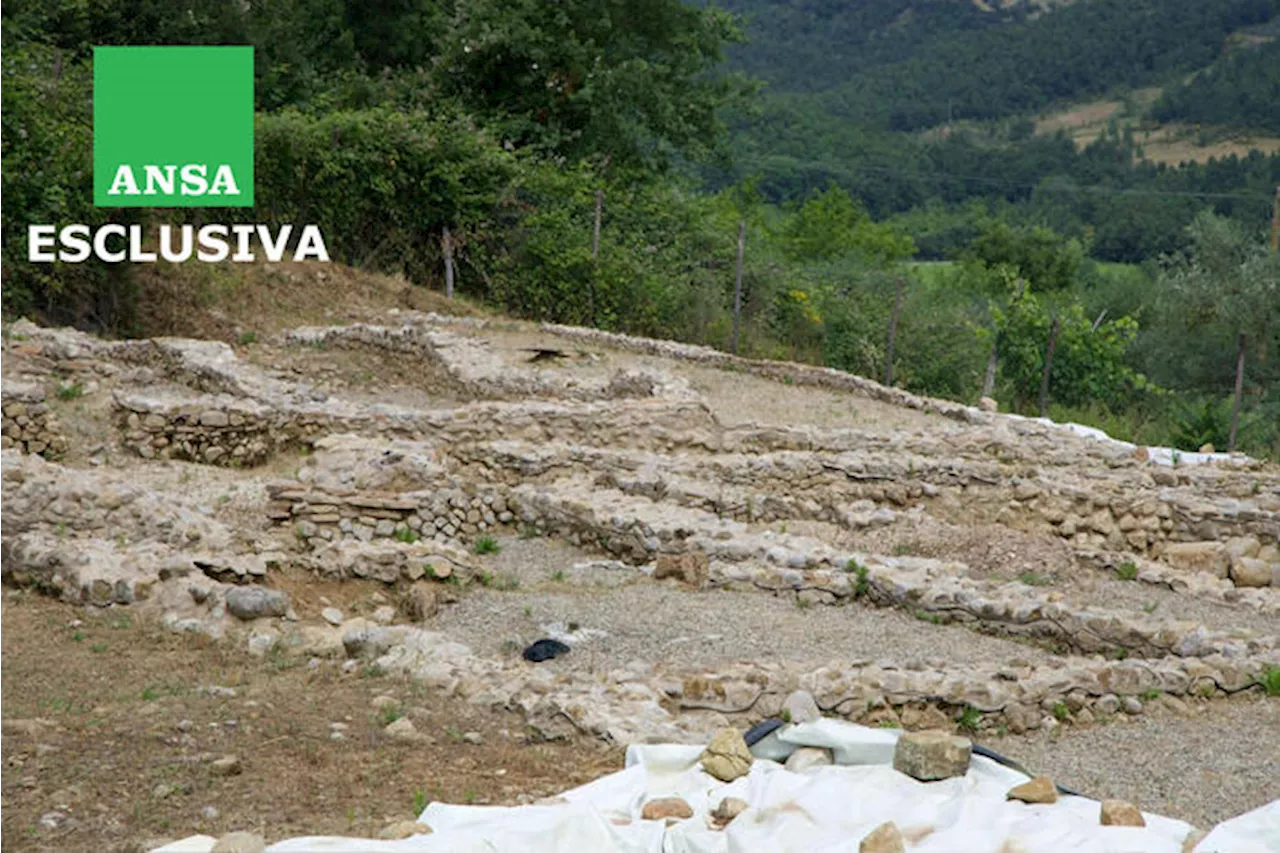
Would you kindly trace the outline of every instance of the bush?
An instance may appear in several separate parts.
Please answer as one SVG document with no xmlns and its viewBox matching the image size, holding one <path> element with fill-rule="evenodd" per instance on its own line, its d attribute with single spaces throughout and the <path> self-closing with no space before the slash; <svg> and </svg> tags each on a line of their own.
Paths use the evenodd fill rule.
<svg viewBox="0 0 1280 853">
<path fill-rule="evenodd" d="M 259 116 L 256 131 L 256 179 L 258 203 L 253 216 L 272 223 L 318 224 L 325 236 L 331 257 L 336 261 L 401 273 L 418 282 L 433 280 L 441 274 L 441 235 L 444 227 L 452 228 L 461 255 L 468 239 L 485 227 L 504 187 L 516 168 L 514 157 L 458 117 L 374 108 L 327 113 L 317 117 L 293 110 Z"/>
</svg>

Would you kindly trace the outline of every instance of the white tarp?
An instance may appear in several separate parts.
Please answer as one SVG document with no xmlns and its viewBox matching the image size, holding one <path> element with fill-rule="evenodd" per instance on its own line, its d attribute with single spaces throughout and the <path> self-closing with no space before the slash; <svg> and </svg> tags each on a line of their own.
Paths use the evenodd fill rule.
<svg viewBox="0 0 1280 853">
<path fill-rule="evenodd" d="M 295 838 L 270 845 L 267 853 L 466 853 L 473 851 L 597 851 L 601 853 L 747 853 L 755 851 L 810 853 L 857 852 L 861 839 L 885 821 L 893 820 L 909 839 L 908 850 L 924 853 L 998 853 L 1009 850 L 1094 853 L 1180 853 L 1192 826 L 1178 820 L 1145 813 L 1146 828 L 1100 826 L 1098 801 L 1066 795 L 1050 806 L 1006 801 L 1005 792 L 1029 777 L 975 754 L 966 777 L 923 784 L 892 769 L 893 749 L 900 732 L 825 719 L 776 732 L 753 749 L 757 757 L 748 775 L 726 785 L 703 772 L 698 761 L 702 746 L 638 745 L 628 748 L 625 769 L 562 794 L 563 803 L 509 807 L 466 806 L 431 803 L 420 817 L 435 833 L 394 841 L 330 837 Z M 1196 849 L 1198 853 L 1269 853 L 1280 850 L 1280 805 L 1280 801 L 1218 826 Z M 800 744 L 833 748 L 837 764 L 794 774 L 776 762 Z M 672 825 L 640 819 L 645 802 L 664 796 L 680 796 L 694 809 L 693 817 Z M 742 798 L 749 807 L 722 831 L 709 827 L 708 814 L 725 796 Z M 201 835 L 162 848 L 154 853 L 208 853 L 214 840 Z"/>
<path fill-rule="evenodd" d="M 1179 465 L 1190 465 L 1216 463 L 1246 465 L 1254 461 L 1249 457 L 1241 453 L 1230 454 L 1222 452 L 1207 453 L 1180 451 L 1173 448 L 1156 446 L 1145 446 L 1151 463 L 1169 467 L 1174 465 L 1175 455 Z M 1064 428 L 1076 435 L 1112 444 L 1132 451 L 1137 449 L 1138 445 L 1112 437 L 1100 429 L 1071 422 L 1056 422 L 1046 418 L 1031 418 L 1009 413 L 1006 417 L 1032 421 L 1052 427 Z"/>
</svg>

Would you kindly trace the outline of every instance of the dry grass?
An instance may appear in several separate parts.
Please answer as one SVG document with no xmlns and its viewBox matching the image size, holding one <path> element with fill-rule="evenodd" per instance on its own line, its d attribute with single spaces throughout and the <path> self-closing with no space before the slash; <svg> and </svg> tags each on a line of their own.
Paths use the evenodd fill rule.
<svg viewBox="0 0 1280 853">
<path fill-rule="evenodd" d="M 145 336 L 169 335 L 213 339 L 235 342 L 300 325 L 344 323 L 395 308 L 468 316 L 482 315 L 484 310 L 463 299 L 446 300 L 442 294 L 409 283 L 403 278 L 364 271 L 336 263 L 284 262 L 273 264 L 158 264 L 140 268 L 140 335 Z"/>
<path fill-rule="evenodd" d="M 8 593 L 3 604 L 3 694 L 4 700 L 3 847 L 14 850 L 136 851 L 143 840 L 245 829 L 266 833 L 269 840 L 305 834 L 371 835 L 392 820 L 414 817 L 416 793 L 427 801 L 513 803 L 518 794 L 545 796 L 621 768 L 621 753 L 595 742 L 524 744 L 518 715 L 478 708 L 433 694 L 419 685 L 368 673 L 342 675 L 334 662 L 313 670 L 303 661 L 272 655 L 252 659 L 232 645 L 169 635 L 122 609 L 82 609 L 24 593 Z M 401 710 L 434 742 L 409 744 L 390 740 L 381 732 L 388 715 L 371 708 L 371 698 L 382 693 L 398 698 Z M 208 757 L 235 753 L 244 764 L 241 774 L 224 777 L 212 773 Z M 36 733 L 17 732 L 15 721 L 37 718 L 51 722 Z M 41 827 L 41 817 L 57 810 L 71 819 L 57 829 Z M 211 696 L 199 689 L 213 684 L 235 688 L 235 697 Z M 332 722 L 346 723 L 345 740 L 330 740 Z M 476 746 L 459 739 L 466 730 L 480 732 L 484 741 Z M 217 818 L 202 816 L 208 806 L 218 809 Z"/>
<path fill-rule="evenodd" d="M 1157 100 L 1161 92 L 1159 88 L 1135 90 L 1127 100 L 1102 100 L 1078 104 L 1044 115 L 1036 121 L 1035 132 L 1043 136 L 1065 131 L 1078 148 L 1084 148 L 1102 136 L 1113 120 L 1120 129 L 1131 128 L 1145 160 L 1173 165 L 1185 162 L 1206 162 L 1212 158 L 1244 157 L 1253 149 L 1269 155 L 1280 151 L 1280 138 L 1250 135 L 1243 133 L 1222 134 L 1210 141 L 1202 143 L 1200 129 L 1193 126 L 1176 124 L 1158 125 L 1141 119 L 1147 108 Z"/>
</svg>

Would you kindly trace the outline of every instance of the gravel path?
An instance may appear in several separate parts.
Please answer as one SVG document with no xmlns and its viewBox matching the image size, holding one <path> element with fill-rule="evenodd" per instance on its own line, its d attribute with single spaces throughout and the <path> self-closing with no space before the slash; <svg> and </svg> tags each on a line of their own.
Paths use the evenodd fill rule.
<svg viewBox="0 0 1280 853">
<path fill-rule="evenodd" d="M 739 660 L 784 661 L 816 666 L 835 660 L 941 661 L 950 666 L 1023 659 L 1036 662 L 1052 656 L 1039 649 L 950 626 L 927 626 L 903 612 L 858 606 L 798 608 L 791 600 L 765 594 L 716 591 L 693 593 L 671 585 L 646 582 L 610 589 L 565 587 L 565 591 L 535 590 L 508 592 L 485 590 L 470 594 L 436 618 L 436 627 L 483 655 L 511 653 L 547 633 L 547 626 L 556 622 L 607 632 L 607 636 L 582 644 L 565 666 L 605 672 L 637 659 L 678 667 L 705 667 Z"/>
<path fill-rule="evenodd" d="M 913 660 L 945 660 L 948 666 L 1022 658 L 1029 661 L 1048 660 L 1052 654 L 1028 645 L 979 634 L 957 626 L 924 624 L 905 612 L 857 605 L 798 607 L 793 599 L 761 593 L 714 590 L 693 593 L 671 582 L 639 581 L 612 588 L 578 585 L 551 580 L 555 573 L 592 557 L 577 549 L 547 540 L 506 538 L 502 553 L 486 560 L 496 579 L 492 588 L 471 590 L 437 617 L 435 627 L 484 655 L 509 654 L 547 633 L 545 626 L 557 622 L 608 632 L 608 636 L 592 640 L 554 664 L 605 672 L 637 659 L 680 667 L 700 667 L 741 660 L 786 661 L 816 666 L 834 660 L 880 659 L 903 663 Z M 514 577 L 520 581 L 518 588 L 502 590 Z"/>
<path fill-rule="evenodd" d="M 1143 715 L 1085 727 L 1067 727 L 1056 741 L 1042 731 L 996 739 L 985 744 L 1036 772 L 1048 774 L 1057 782 L 1093 798 L 1117 797 L 1133 802 L 1144 810 L 1186 820 L 1203 829 L 1280 798 L 1280 700 L 1253 693 L 1226 700 L 1190 704 L 1195 716 L 1185 718 L 1151 702 Z"/>
</svg>

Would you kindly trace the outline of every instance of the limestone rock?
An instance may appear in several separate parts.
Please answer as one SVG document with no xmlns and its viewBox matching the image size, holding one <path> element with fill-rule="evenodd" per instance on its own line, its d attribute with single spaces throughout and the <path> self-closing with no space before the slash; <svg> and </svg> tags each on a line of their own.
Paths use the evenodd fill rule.
<svg viewBox="0 0 1280 853">
<path fill-rule="evenodd" d="M 642 810 L 642 820 L 661 820 L 672 819 L 683 820 L 693 816 L 693 810 L 685 800 L 679 797 L 666 797 L 652 800 L 646 803 Z"/>
<path fill-rule="evenodd" d="M 940 730 L 904 733 L 899 739 L 895 749 L 893 765 L 895 769 L 920 781 L 934 781 L 963 775 L 967 772 L 971 756 L 971 743 L 968 739 Z"/>
<path fill-rule="evenodd" d="M 1230 557 L 1235 558 L 1243 557 L 1258 558 L 1262 548 L 1262 544 L 1256 536 L 1249 535 L 1231 537 L 1225 540 L 1224 545 Z"/>
<path fill-rule="evenodd" d="M 400 612 L 407 621 L 414 623 L 424 622 L 436 616 L 440 609 L 440 599 L 435 589 L 429 583 L 421 582 L 415 584 L 398 602 Z"/>
<path fill-rule="evenodd" d="M 231 588 L 226 595 L 227 610 L 239 619 L 246 621 L 267 617 L 282 617 L 289 611 L 289 598 L 281 591 L 259 586 L 244 586 Z"/>
<path fill-rule="evenodd" d="M 1107 826 L 1127 826 L 1142 827 L 1146 825 L 1139 809 L 1129 802 L 1116 799 L 1102 800 L 1100 808 L 1100 824 Z"/>
<path fill-rule="evenodd" d="M 735 728 L 725 728 L 715 734 L 701 756 L 701 761 L 705 771 L 721 781 L 730 782 L 747 773 L 754 758 L 746 744 L 740 731 Z"/>
<path fill-rule="evenodd" d="M 825 748 L 811 747 L 799 747 L 788 757 L 784 765 L 787 770 L 798 773 L 802 773 L 813 767 L 832 765 L 833 761 L 831 750 Z"/>
<path fill-rule="evenodd" d="M 401 717 L 388 724 L 384 729 L 384 733 L 391 739 L 404 742 L 411 742 L 420 740 L 422 736 L 416 729 L 411 720 L 406 717 Z"/>
<path fill-rule="evenodd" d="M 264 853 L 266 844 L 263 837 L 257 834 L 241 831 L 236 831 L 225 834 L 218 839 L 209 853 Z"/>
<path fill-rule="evenodd" d="M 1195 571 L 1204 572 L 1220 578 L 1226 578 L 1231 561 L 1226 547 L 1223 543 L 1214 541 L 1175 543 L 1166 546 L 1164 553 L 1164 560 L 1175 568 L 1185 571 Z"/>
<path fill-rule="evenodd" d="M 822 718 L 822 714 L 815 700 L 809 692 L 802 690 L 797 690 L 790 694 L 784 702 L 782 711 L 783 719 L 795 724 L 808 723 Z"/>
<path fill-rule="evenodd" d="M 979 409 L 985 412 L 998 412 L 998 402 L 992 398 L 983 396 L 979 399 L 978 404 Z"/>
<path fill-rule="evenodd" d="M 658 554 L 653 577 L 656 581 L 673 576 L 696 588 L 701 588 L 706 585 L 709 574 L 709 559 L 705 552 L 695 550 L 677 554 Z"/>
<path fill-rule="evenodd" d="M 931 705 L 927 705 L 923 708 L 911 707 L 904 707 L 901 714 L 902 727 L 908 730 L 943 729 L 950 729 L 954 726 L 951 718 L 937 708 Z"/>
<path fill-rule="evenodd" d="M 748 808 L 748 802 L 736 797 L 726 797 L 710 812 L 710 821 L 713 828 L 720 829 L 730 823 L 740 814 Z"/>
<path fill-rule="evenodd" d="M 406 820 L 400 820 L 392 823 L 380 830 L 377 837 L 382 840 L 400 840 L 419 835 L 431 834 L 433 830 L 427 825 L 416 821 Z"/>
<path fill-rule="evenodd" d="M 859 848 L 859 853 L 905 853 L 906 849 L 902 834 L 894 822 L 890 821 L 880 825 L 860 841 Z"/>
<path fill-rule="evenodd" d="M 1017 800 L 1032 804 L 1051 804 L 1057 801 L 1057 792 L 1054 784 L 1048 776 L 1041 775 L 1034 778 L 1030 781 L 1014 787 L 1007 792 L 1006 798 L 1010 800 Z"/>
<path fill-rule="evenodd" d="M 238 775 L 242 770 L 241 762 L 238 756 L 234 755 L 227 755 L 211 762 L 210 769 L 214 775 L 223 776 L 227 776 Z"/>
<path fill-rule="evenodd" d="M 343 621 L 343 613 L 338 608 L 332 607 L 326 607 L 321 612 L 322 618 L 331 625 L 336 627 L 341 625 Z"/>
<path fill-rule="evenodd" d="M 1231 562 L 1230 577 L 1237 587 L 1263 587 L 1270 586 L 1272 582 L 1272 567 L 1267 563 L 1259 559 L 1241 556 L 1233 558 Z"/>
</svg>

